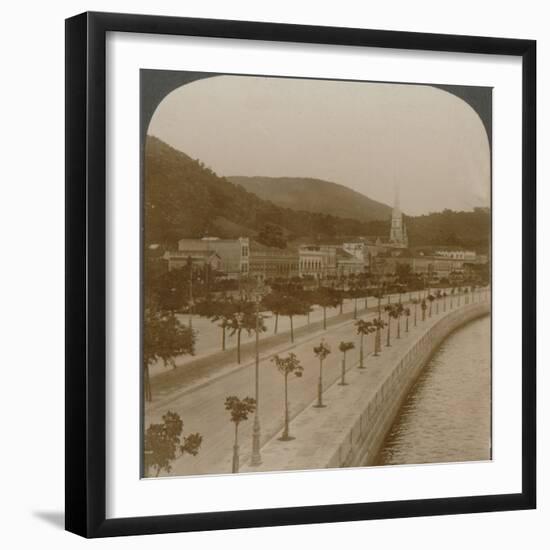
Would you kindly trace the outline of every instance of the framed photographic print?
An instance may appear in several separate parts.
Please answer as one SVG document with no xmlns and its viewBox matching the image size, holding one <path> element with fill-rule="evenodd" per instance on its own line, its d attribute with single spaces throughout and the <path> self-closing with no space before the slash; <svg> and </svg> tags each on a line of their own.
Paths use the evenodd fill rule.
<svg viewBox="0 0 550 550">
<path fill-rule="evenodd" d="M 66 21 L 66 248 L 67 252 L 66 407 L 66 529 L 83 536 L 94 537 L 526 509 L 535 508 L 535 102 L 536 46 L 534 41 L 310 26 L 85 12 Z"/>
</svg>

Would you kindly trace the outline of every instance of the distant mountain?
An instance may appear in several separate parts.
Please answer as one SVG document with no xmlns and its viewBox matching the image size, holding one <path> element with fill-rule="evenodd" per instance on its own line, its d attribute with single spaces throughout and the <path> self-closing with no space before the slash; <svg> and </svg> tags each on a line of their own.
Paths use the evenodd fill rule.
<svg viewBox="0 0 550 550">
<path fill-rule="evenodd" d="M 247 191 L 253 193 L 262 199 L 268 200 L 281 207 L 304 210 L 310 212 L 328 214 L 339 217 L 353 219 L 363 222 L 368 222 L 378 220 L 387 220 L 391 213 L 391 208 L 387 205 L 376 201 L 364 195 L 339 184 L 328 181 L 310 178 L 286 177 L 262 177 L 232 176 L 227 178 L 231 182 L 240 185 Z"/>
<path fill-rule="evenodd" d="M 145 188 L 144 192 L 145 208 L 145 238 L 148 243 L 157 242 L 172 245 L 184 237 L 198 238 L 206 235 L 230 238 L 241 236 L 256 236 L 269 225 L 281 228 L 285 239 L 290 240 L 305 236 L 318 239 L 329 236 L 367 234 L 368 225 L 355 219 L 347 219 L 324 213 L 305 211 L 296 203 L 292 209 L 282 207 L 245 190 L 245 188 L 217 175 L 201 162 L 175 149 L 153 136 L 148 136 L 145 149 Z"/>
<path fill-rule="evenodd" d="M 246 190 L 245 186 L 218 176 L 201 162 L 171 147 L 157 138 L 148 135 L 145 150 L 144 227 L 146 243 L 158 243 L 170 246 L 182 238 L 199 238 L 207 235 L 228 238 L 247 236 L 257 239 L 266 234 L 272 240 L 281 236 L 286 242 L 302 240 L 337 242 L 342 239 L 352 239 L 359 236 L 388 235 L 390 226 L 390 208 L 336 184 L 314 180 L 301 180 L 310 192 L 301 191 L 300 199 L 296 199 L 290 209 L 260 197 L 261 191 L 253 193 Z M 455 212 L 450 210 L 417 217 L 405 217 L 411 246 L 444 245 L 472 247 L 479 251 L 488 250 L 492 214 L 486 209 L 477 209 L 472 212 Z M 347 206 L 348 218 L 331 214 L 351 197 L 355 199 L 366 215 L 382 217 L 367 222 L 352 218 L 352 205 Z M 326 204 L 327 212 L 312 212 L 317 195 L 331 195 L 333 204 Z M 374 212 L 382 208 L 382 215 L 368 210 L 368 205 L 377 205 Z M 324 182 L 327 191 L 319 191 Z M 301 187 L 289 183 L 288 187 Z M 292 178 L 281 178 L 290 182 Z"/>
</svg>

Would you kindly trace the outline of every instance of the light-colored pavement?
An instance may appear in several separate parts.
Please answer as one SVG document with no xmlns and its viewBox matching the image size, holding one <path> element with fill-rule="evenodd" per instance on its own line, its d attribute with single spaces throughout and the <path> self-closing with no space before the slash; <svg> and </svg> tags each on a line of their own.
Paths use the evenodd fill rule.
<svg viewBox="0 0 550 550">
<path fill-rule="evenodd" d="M 197 457 L 184 456 L 174 461 L 171 475 L 186 475 L 226 473 L 231 471 L 233 427 L 224 406 L 225 398 L 230 395 L 254 397 L 255 368 L 253 363 L 189 392 L 182 388 L 181 394 L 172 396 L 169 402 L 154 403 L 146 408 L 145 425 L 158 421 L 167 410 L 178 412 L 184 423 L 184 433 L 199 432 L 203 437 L 203 443 Z M 347 356 L 348 367 L 357 363 L 359 354 L 359 338 L 355 330 L 354 321 L 348 321 L 297 342 L 291 350 L 298 356 L 304 367 L 304 374 L 302 378 L 289 377 L 289 397 L 291 416 L 298 414 L 316 398 L 319 363 L 313 353 L 313 346 L 318 344 L 322 336 L 331 347 L 332 351 L 323 367 L 324 386 L 325 390 L 338 381 L 340 376 L 342 355 L 338 350 L 338 345 L 342 340 L 355 342 L 356 346 Z M 283 379 L 267 356 L 260 362 L 260 415 L 263 444 L 282 430 L 284 383 Z M 240 425 L 241 463 L 246 462 L 249 458 L 251 443 L 252 418 Z M 392 321 L 392 343 L 405 345 L 405 320 L 401 319 L 402 341 L 395 340 L 396 322 Z M 365 339 L 366 350 L 373 351 L 374 334 Z M 371 313 L 360 318 L 371 319 L 377 315 Z M 383 346 L 382 361 L 384 356 L 385 330 L 382 339 Z M 413 320 L 412 314 L 409 323 L 412 330 Z M 373 361 L 374 357 L 367 357 L 366 362 Z M 444 309 L 440 303 L 440 315 Z M 421 315 L 418 307 L 419 325 Z M 425 330 L 420 325 L 417 330 Z"/>
<path fill-rule="evenodd" d="M 192 316 L 192 326 L 196 333 L 195 354 L 178 356 L 174 361 L 177 367 L 189 364 L 196 360 L 221 351 L 222 347 L 222 331 L 218 324 L 204 317 Z M 322 308 L 315 306 L 309 316 L 295 316 L 293 322 L 295 330 L 323 319 L 323 312 Z M 265 313 L 265 323 L 267 330 L 260 336 L 264 338 L 273 335 L 275 327 L 275 316 L 270 313 Z M 278 320 L 277 334 L 290 333 L 290 318 L 280 316 Z M 154 377 L 166 371 L 167 367 L 161 361 L 150 367 L 150 376 Z M 237 341 L 237 335 L 232 335 L 226 330 L 226 350 L 236 349 Z M 256 339 L 254 332 L 249 334 L 244 330 L 241 335 L 241 345 L 252 342 Z M 346 299 L 343 305 L 343 313 L 354 312 L 354 300 Z M 327 319 L 331 319 L 340 315 L 340 307 L 327 309 Z M 189 315 L 178 315 L 179 320 L 184 324 L 189 325 Z M 375 307 L 377 303 L 377 298 L 368 297 L 368 307 Z M 391 294 L 389 299 L 393 304 L 399 300 L 399 294 Z M 358 308 L 364 309 L 366 299 L 362 298 L 358 300 Z M 383 304 L 388 303 L 388 297 L 384 297 Z M 409 294 L 402 294 L 402 299 L 406 298 Z M 413 297 L 418 293 L 414 292 Z"/>
</svg>

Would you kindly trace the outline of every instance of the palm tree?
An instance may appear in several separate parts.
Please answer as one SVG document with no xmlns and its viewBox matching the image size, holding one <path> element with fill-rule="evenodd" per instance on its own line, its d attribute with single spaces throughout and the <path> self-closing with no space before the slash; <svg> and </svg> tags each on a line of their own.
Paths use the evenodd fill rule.
<svg viewBox="0 0 550 550">
<path fill-rule="evenodd" d="M 406 307 L 405 309 L 404 307 L 403 313 L 405 316 L 406 323 L 405 328 L 405 332 L 408 333 L 409 331 L 409 318 L 411 314 L 411 312 L 410 308 Z"/>
<path fill-rule="evenodd" d="M 412 299 L 411 302 L 414 306 L 414 325 L 416 328 L 417 324 L 417 307 L 420 302 L 419 303 L 419 299 L 415 298 L 416 299 Z"/>
<path fill-rule="evenodd" d="M 237 363 L 241 363 L 241 334 L 244 329 L 249 335 L 254 331 L 263 332 L 267 330 L 265 326 L 263 315 L 256 314 L 254 302 L 242 300 L 237 305 L 237 311 L 235 311 L 231 317 L 229 324 L 230 334 L 232 336 L 237 334 Z"/>
<path fill-rule="evenodd" d="M 364 370 L 364 337 L 369 335 L 371 333 L 376 331 L 374 323 L 360 319 L 355 324 L 357 332 L 360 336 L 360 359 L 359 368 Z"/>
<path fill-rule="evenodd" d="M 375 341 L 374 356 L 378 356 L 381 352 L 381 331 L 385 326 L 385 322 L 381 318 L 377 318 L 372 322 L 375 332 L 376 330 Z"/>
<path fill-rule="evenodd" d="M 425 298 L 424 300 L 423 298 L 421 303 L 422 317 L 422 321 L 424 322 L 426 318 L 426 312 L 427 306 Z"/>
<path fill-rule="evenodd" d="M 325 407 L 322 400 L 323 388 L 323 380 L 322 376 L 323 372 L 323 362 L 331 352 L 330 347 L 322 339 L 319 345 L 313 348 L 314 353 L 319 360 L 320 364 L 318 384 L 318 399 L 317 403 L 314 407 L 320 408 Z"/>
<path fill-rule="evenodd" d="M 400 319 L 401 317 L 404 313 L 404 308 L 402 304 L 398 303 L 394 308 L 394 316 L 397 320 L 397 338 L 399 339 L 401 338 Z"/>
<path fill-rule="evenodd" d="M 392 305 L 387 305 L 384 310 L 388 312 L 387 333 L 386 348 L 391 346 L 390 340 L 391 326 L 391 318 L 398 319 L 400 315 L 399 309 L 399 305 L 394 304 Z M 398 326 L 398 335 L 399 333 L 399 324 Z"/>
<path fill-rule="evenodd" d="M 435 297 L 430 293 L 428 296 L 429 304 L 430 302 L 429 309 L 429 314 L 428 314 L 431 319 L 432 313 L 432 306 L 433 302 L 435 299 Z"/>
<path fill-rule="evenodd" d="M 439 313 L 439 302 L 442 296 L 441 290 L 437 290 L 435 297 L 436 301 L 436 315 L 440 314 Z"/>
<path fill-rule="evenodd" d="M 291 352 L 287 357 L 280 357 L 276 355 L 270 360 L 275 363 L 278 370 L 284 377 L 284 383 L 285 389 L 284 393 L 285 397 L 284 410 L 284 428 L 283 433 L 280 439 L 282 441 L 287 441 L 295 439 L 289 435 L 289 417 L 288 394 L 288 376 L 292 374 L 299 378 L 302 377 L 304 369 L 295 354 Z"/>
<path fill-rule="evenodd" d="M 225 409 L 230 411 L 230 420 L 235 424 L 234 441 L 233 451 L 232 472 L 236 474 L 239 470 L 239 454 L 238 429 L 240 422 L 248 420 L 248 415 L 252 413 L 256 410 L 256 401 L 254 398 L 248 397 L 243 398 L 242 400 L 235 396 L 228 396 L 225 401 Z"/>
<path fill-rule="evenodd" d="M 346 362 L 346 353 L 350 350 L 355 348 L 355 344 L 352 342 L 346 342 L 342 341 L 339 345 L 339 349 L 343 355 L 341 373 L 341 380 L 339 384 L 343 386 L 348 384 L 345 382 Z"/>
</svg>

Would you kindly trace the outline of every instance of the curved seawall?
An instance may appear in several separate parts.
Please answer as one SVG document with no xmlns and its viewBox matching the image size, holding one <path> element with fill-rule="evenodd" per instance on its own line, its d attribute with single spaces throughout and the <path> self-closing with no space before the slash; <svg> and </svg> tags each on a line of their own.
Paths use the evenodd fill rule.
<svg viewBox="0 0 550 550">
<path fill-rule="evenodd" d="M 490 312 L 490 302 L 471 304 L 448 314 L 440 319 L 421 337 L 414 343 L 398 363 L 394 365 L 386 378 L 358 416 L 357 420 L 337 449 L 326 467 L 338 467 L 372 465 L 375 461 L 387 435 L 399 411 L 400 407 L 418 376 L 430 357 L 448 335 L 459 327 Z"/>
<path fill-rule="evenodd" d="M 384 347 L 380 357 L 369 356 L 366 370 L 350 368 L 346 375 L 349 385 L 341 386 L 335 383 L 324 392 L 324 400 L 328 406 L 322 409 L 316 408 L 312 404 L 298 414 L 291 422 L 291 431 L 295 439 L 289 442 L 281 442 L 275 437 L 262 446 L 262 465 L 258 467 L 244 466 L 241 471 L 299 470 L 350 467 L 373 465 L 404 400 L 430 357 L 448 335 L 456 329 L 476 318 L 489 314 L 490 304 L 487 291 L 476 296 L 476 302 L 461 306 L 428 319 L 400 340 L 394 340 L 391 348 Z"/>
</svg>

